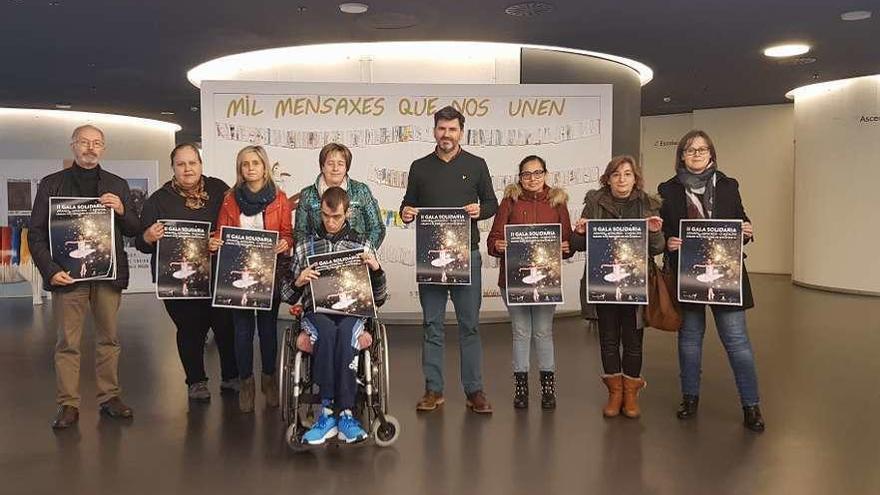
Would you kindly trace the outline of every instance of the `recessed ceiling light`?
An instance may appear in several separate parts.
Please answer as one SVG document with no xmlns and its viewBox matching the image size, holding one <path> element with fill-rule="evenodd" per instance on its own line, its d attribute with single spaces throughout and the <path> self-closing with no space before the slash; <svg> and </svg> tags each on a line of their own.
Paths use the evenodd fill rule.
<svg viewBox="0 0 880 495">
<path fill-rule="evenodd" d="M 788 57 L 806 54 L 810 49 L 809 45 L 803 44 L 785 44 L 768 47 L 763 52 L 765 56 L 778 58 L 781 57 Z"/>
<path fill-rule="evenodd" d="M 355 3 L 343 3 L 339 5 L 339 10 L 344 13 L 349 14 L 362 14 L 368 11 L 369 7 L 367 4 L 361 3 Z"/>
<path fill-rule="evenodd" d="M 197 112 L 199 111 L 199 107 L 195 105 L 193 105 L 190 107 L 190 111 L 193 112 Z"/>
<path fill-rule="evenodd" d="M 173 115 L 176 113 L 172 111 L 163 111 L 162 110 L 161 115 L 169 115 L 167 116 Z"/>
<path fill-rule="evenodd" d="M 72 108 L 72 105 L 68 103 L 57 103 L 54 105 L 56 109 L 68 109 Z"/>
<path fill-rule="evenodd" d="M 858 10 L 852 11 L 845 12 L 840 16 L 841 20 L 846 21 L 857 21 L 864 20 L 868 19 L 872 17 L 872 12 L 863 10 Z"/>
<path fill-rule="evenodd" d="M 672 101 L 672 98 L 669 96 L 667 96 L 663 98 L 663 101 L 666 103 L 668 103 Z"/>
</svg>

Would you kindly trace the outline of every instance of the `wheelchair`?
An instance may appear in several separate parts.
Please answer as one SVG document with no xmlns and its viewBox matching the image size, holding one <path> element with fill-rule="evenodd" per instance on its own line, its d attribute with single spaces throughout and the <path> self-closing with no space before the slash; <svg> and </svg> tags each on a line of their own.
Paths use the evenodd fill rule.
<svg viewBox="0 0 880 495">
<path fill-rule="evenodd" d="M 317 385 L 313 382 L 309 339 L 301 324 L 303 309 L 301 305 L 293 305 L 289 312 L 294 318 L 294 323 L 283 331 L 279 363 L 279 386 L 281 419 L 286 426 L 284 439 L 289 447 L 297 452 L 322 447 L 303 444 L 302 438 L 320 414 L 321 401 Z M 359 445 L 370 441 L 381 447 L 388 447 L 395 443 L 400 433 L 399 421 L 388 413 L 390 389 L 387 336 L 385 326 L 373 318 L 369 318 L 364 329 L 372 335 L 372 345 L 359 351 L 358 368 L 356 373 L 357 393 L 353 415 L 360 420 L 369 437 L 364 441 L 353 444 L 345 444 L 334 439 L 326 441 L 325 445 Z"/>
</svg>

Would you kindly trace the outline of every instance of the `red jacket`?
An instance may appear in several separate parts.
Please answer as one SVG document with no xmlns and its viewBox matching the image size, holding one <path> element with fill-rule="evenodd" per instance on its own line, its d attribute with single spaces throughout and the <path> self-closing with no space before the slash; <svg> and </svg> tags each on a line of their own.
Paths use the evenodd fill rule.
<svg viewBox="0 0 880 495">
<path fill-rule="evenodd" d="M 293 248 L 293 241 L 291 211 L 286 195 L 282 191 L 278 190 L 275 198 L 266 208 L 263 213 L 264 229 L 279 232 L 279 243 L 282 239 L 287 241 L 289 247 Z M 221 226 L 240 227 L 240 220 L 241 212 L 232 190 L 226 193 L 218 215 L 214 237 L 219 239 Z"/>
<path fill-rule="evenodd" d="M 543 190 L 537 193 L 526 192 L 517 184 L 512 184 L 506 188 L 504 196 L 495 215 L 493 225 L 487 239 L 487 246 L 488 254 L 500 258 L 498 287 L 505 288 L 505 276 L 504 253 L 495 249 L 495 241 L 504 239 L 504 227 L 508 224 L 528 224 L 561 223 L 562 242 L 568 242 L 572 233 L 567 201 L 568 197 L 564 190 L 557 188 L 551 188 L 545 185 Z M 574 252 L 570 250 L 568 254 L 563 254 L 563 258 L 570 258 Z"/>
</svg>

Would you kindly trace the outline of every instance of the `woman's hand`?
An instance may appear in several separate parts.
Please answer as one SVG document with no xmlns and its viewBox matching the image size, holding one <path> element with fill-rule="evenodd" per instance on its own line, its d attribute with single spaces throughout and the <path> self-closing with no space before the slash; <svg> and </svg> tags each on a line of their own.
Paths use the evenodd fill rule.
<svg viewBox="0 0 880 495">
<path fill-rule="evenodd" d="M 495 250 L 501 253 L 504 253 L 506 249 L 507 243 L 504 239 L 499 239 L 495 241 Z"/>
<path fill-rule="evenodd" d="M 143 239 L 149 244 L 155 244 L 158 240 L 164 236 L 164 226 L 162 223 L 156 222 L 146 229 L 143 234 Z"/>
<path fill-rule="evenodd" d="M 413 221 L 418 213 L 418 209 L 410 206 L 404 206 L 401 212 L 401 218 L 405 223 L 409 223 Z"/>
<path fill-rule="evenodd" d="M 303 287 L 308 284 L 312 281 L 317 280 L 320 276 L 320 272 L 315 269 L 313 264 L 303 269 L 297 279 L 296 278 L 295 285 L 298 287 Z"/>
<path fill-rule="evenodd" d="M 365 264 L 369 267 L 371 271 L 377 271 L 380 269 L 380 265 L 374 256 L 370 253 L 365 252 L 361 254 L 361 258 Z"/>
<path fill-rule="evenodd" d="M 681 246 L 682 242 L 681 238 L 675 237 L 669 237 L 666 244 L 667 246 L 667 250 L 671 252 L 677 251 Z"/>
<path fill-rule="evenodd" d="M 647 218 L 647 227 L 650 232 L 658 232 L 662 229 L 663 221 L 661 217 L 657 216 L 652 216 Z"/>
<path fill-rule="evenodd" d="M 274 252 L 276 255 L 286 251 L 289 249 L 289 245 L 286 239 L 282 239 L 277 243 L 275 247 Z"/>
<path fill-rule="evenodd" d="M 743 222 L 742 227 L 743 234 L 744 238 L 744 240 L 748 240 L 752 238 L 753 236 L 753 227 L 751 223 L 749 222 Z"/>
<path fill-rule="evenodd" d="M 221 246 L 222 246 L 223 242 L 222 240 L 218 238 L 210 237 L 208 241 L 208 248 L 210 252 L 214 253 L 218 251 Z"/>
<path fill-rule="evenodd" d="M 563 254 L 569 254 L 570 252 L 570 245 L 569 241 L 563 241 L 561 244 L 561 250 Z"/>
<path fill-rule="evenodd" d="M 586 219 L 582 217 L 577 220 L 577 221 L 575 225 L 574 231 L 579 234 L 583 235 L 586 233 L 586 229 L 587 219 Z"/>
</svg>

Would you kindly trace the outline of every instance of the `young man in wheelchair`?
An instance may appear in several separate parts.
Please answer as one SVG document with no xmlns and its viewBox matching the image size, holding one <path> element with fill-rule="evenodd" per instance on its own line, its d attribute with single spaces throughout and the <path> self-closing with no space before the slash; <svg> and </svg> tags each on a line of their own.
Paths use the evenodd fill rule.
<svg viewBox="0 0 880 495">
<path fill-rule="evenodd" d="M 302 322 L 303 330 L 297 343 L 297 347 L 311 353 L 313 361 L 313 376 L 319 388 L 323 412 L 313 426 L 303 437 L 303 443 L 318 445 L 334 437 L 347 444 L 365 440 L 368 435 L 356 417 L 352 415 L 357 393 L 356 373 L 358 352 L 372 344 L 372 338 L 365 328 L 366 319 L 361 317 L 320 313 L 314 313 L 309 283 L 319 277 L 319 272 L 307 264 L 307 256 L 354 249 L 364 249 L 363 260 L 368 267 L 376 306 L 381 306 L 386 298 L 385 274 L 378 262 L 373 247 L 369 246 L 366 235 L 351 229 L 347 219 L 349 212 L 350 200 L 346 191 L 339 187 L 330 187 L 322 195 L 320 214 L 322 221 L 304 242 L 297 243 L 292 270 L 286 274 L 281 286 L 283 300 L 291 304 L 301 300 L 304 311 Z"/>
</svg>

